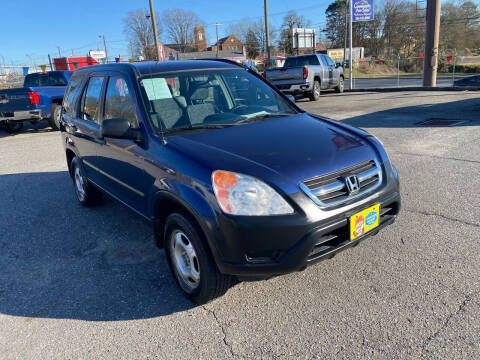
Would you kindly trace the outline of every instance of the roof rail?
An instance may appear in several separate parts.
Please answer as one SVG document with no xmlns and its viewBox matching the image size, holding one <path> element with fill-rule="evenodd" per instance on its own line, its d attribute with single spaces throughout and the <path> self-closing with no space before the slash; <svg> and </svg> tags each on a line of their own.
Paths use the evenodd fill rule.
<svg viewBox="0 0 480 360">
<path fill-rule="evenodd" d="M 241 63 L 239 63 L 233 60 L 222 58 L 204 58 L 202 59 L 194 59 L 196 60 L 200 60 L 217 61 L 227 63 L 241 67 L 246 69 L 249 70 L 249 68 L 243 64 Z"/>
</svg>

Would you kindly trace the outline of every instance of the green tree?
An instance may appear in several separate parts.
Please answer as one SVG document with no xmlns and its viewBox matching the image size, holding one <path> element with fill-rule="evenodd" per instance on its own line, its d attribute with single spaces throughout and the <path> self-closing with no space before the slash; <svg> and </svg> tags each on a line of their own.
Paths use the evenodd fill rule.
<svg viewBox="0 0 480 360">
<path fill-rule="evenodd" d="M 260 51 L 260 43 L 256 35 L 252 29 L 248 29 L 245 41 L 246 46 L 246 50 L 248 58 L 253 59 L 254 59 L 259 55 Z"/>
</svg>

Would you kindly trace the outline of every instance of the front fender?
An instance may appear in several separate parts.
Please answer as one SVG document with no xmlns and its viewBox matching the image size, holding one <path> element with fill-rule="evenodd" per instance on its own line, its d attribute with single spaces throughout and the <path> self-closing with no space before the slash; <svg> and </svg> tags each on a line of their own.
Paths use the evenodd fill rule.
<svg viewBox="0 0 480 360">
<path fill-rule="evenodd" d="M 151 214 L 154 214 L 155 222 L 155 208 L 157 204 L 163 200 L 172 201 L 187 211 L 194 219 L 197 222 L 206 238 L 210 249 L 215 259 L 217 260 L 222 259 L 215 239 L 215 232 L 217 227 L 216 218 L 216 214 L 208 202 L 208 200 L 197 190 L 183 183 L 177 183 L 175 187 L 175 191 L 160 190 L 154 194 L 151 206 Z"/>
</svg>

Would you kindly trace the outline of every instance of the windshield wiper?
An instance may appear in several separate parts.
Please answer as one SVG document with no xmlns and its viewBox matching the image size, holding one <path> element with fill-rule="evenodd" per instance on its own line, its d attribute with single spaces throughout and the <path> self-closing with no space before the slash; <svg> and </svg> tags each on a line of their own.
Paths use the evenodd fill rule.
<svg viewBox="0 0 480 360">
<path fill-rule="evenodd" d="M 264 120 L 265 119 L 275 117 L 281 117 L 294 115 L 294 113 L 271 113 L 269 114 L 261 114 L 251 117 L 235 122 L 235 124 L 242 124 L 247 123 Z"/>
<path fill-rule="evenodd" d="M 202 124 L 192 125 L 176 128 L 168 129 L 164 132 L 168 134 L 171 133 L 186 131 L 190 130 L 207 129 L 220 129 L 226 127 L 234 126 L 236 124 L 234 123 L 224 123 L 220 124 Z"/>
</svg>

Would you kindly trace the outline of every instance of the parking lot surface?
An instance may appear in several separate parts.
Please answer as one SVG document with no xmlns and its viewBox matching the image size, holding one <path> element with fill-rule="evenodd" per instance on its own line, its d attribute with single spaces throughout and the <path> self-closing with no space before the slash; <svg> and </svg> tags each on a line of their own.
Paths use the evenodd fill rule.
<svg viewBox="0 0 480 360">
<path fill-rule="evenodd" d="M 41 124 L 30 126 L 19 135 L 0 134 L 0 359 L 243 359 L 479 359 L 480 353 L 480 92 L 397 92 L 392 93 L 356 93 L 323 95 L 318 102 L 298 101 L 304 109 L 361 127 L 379 137 L 385 145 L 401 177 L 403 208 L 396 223 L 353 248 L 303 271 L 265 281 L 239 283 L 220 299 L 204 306 L 194 306 L 183 297 L 170 275 L 163 250 L 155 249 L 150 225 L 131 211 L 108 199 L 102 207 L 87 209 L 78 204 L 67 172 L 59 134 Z M 426 127 L 415 123 L 432 118 L 462 120 L 454 126 Z"/>
</svg>

